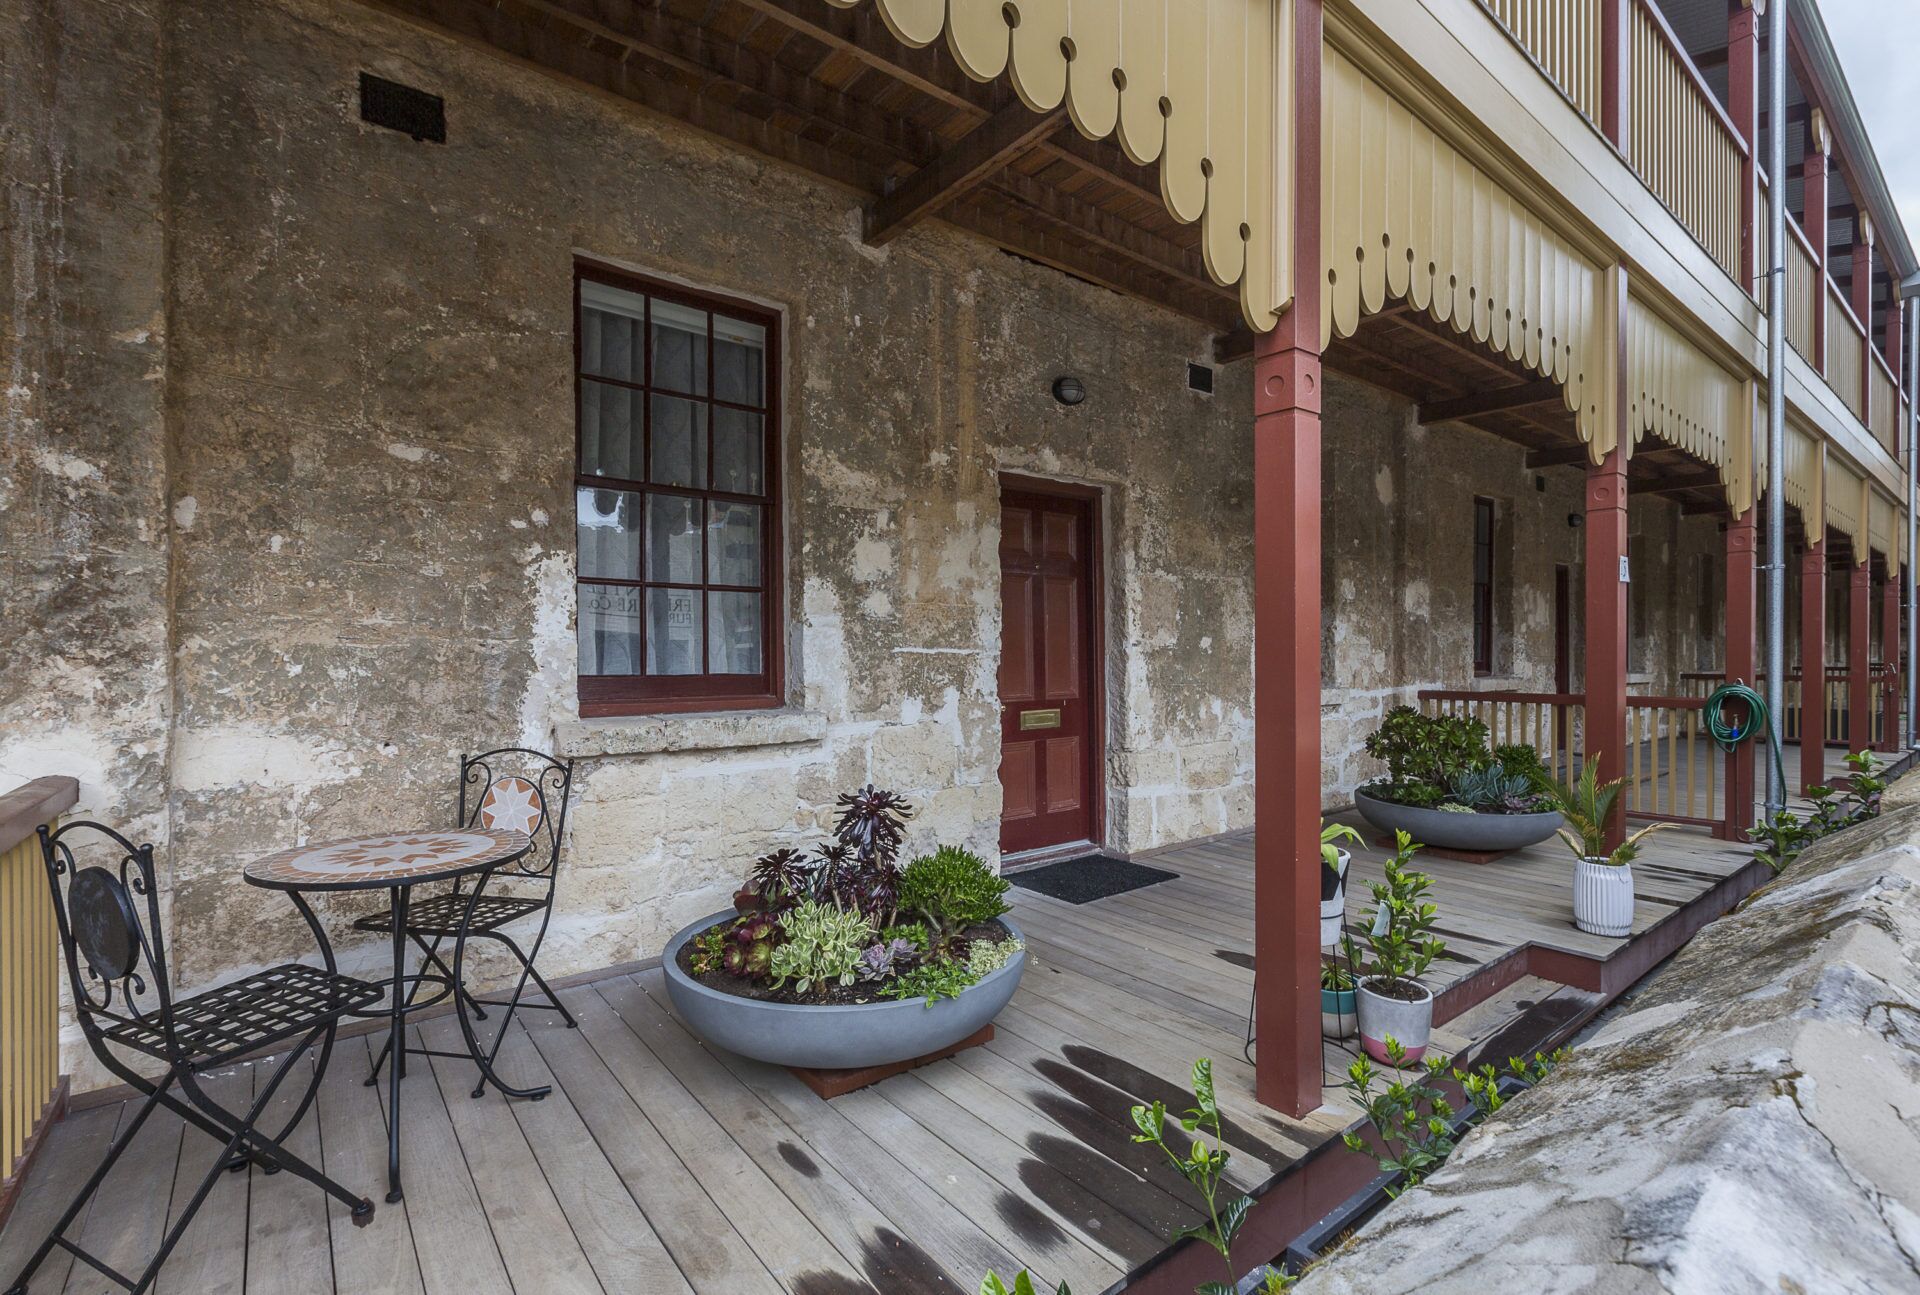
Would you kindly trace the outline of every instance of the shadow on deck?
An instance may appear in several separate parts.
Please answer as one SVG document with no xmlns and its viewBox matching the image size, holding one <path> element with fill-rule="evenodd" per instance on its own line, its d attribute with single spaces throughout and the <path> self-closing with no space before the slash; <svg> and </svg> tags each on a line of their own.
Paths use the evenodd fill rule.
<svg viewBox="0 0 1920 1295">
<path fill-rule="evenodd" d="M 504 1051 L 508 1076 L 556 1085 L 540 1104 L 469 1098 L 469 1063 L 418 1059 L 402 1088 L 408 1197 L 361 1230 L 304 1183 L 255 1171 L 225 1177 L 161 1276 L 161 1290 L 276 1292 L 697 1292 L 701 1295 L 900 1295 L 973 1291 L 986 1269 L 1032 1271 L 1092 1295 L 1149 1266 L 1127 1289 L 1155 1294 L 1193 1287 L 1181 1255 L 1159 1263 L 1168 1229 L 1193 1219 L 1189 1194 L 1170 1168 L 1131 1141 L 1130 1105 L 1160 1098 L 1183 1110 L 1192 1060 L 1214 1058 L 1238 1185 L 1266 1190 L 1248 1233 L 1273 1253 L 1371 1175 L 1371 1164 L 1340 1147 L 1336 1136 L 1355 1116 L 1334 1084 L 1350 1059 L 1341 1045 L 1327 1045 L 1328 1106 L 1299 1121 L 1260 1108 L 1243 1050 L 1252 977 L 1252 834 L 1245 833 L 1154 855 L 1177 879 L 1081 906 L 1014 890 L 1034 957 L 992 1043 L 826 1104 L 786 1072 L 706 1049 L 672 1015 L 658 970 L 608 977 L 562 991 L 582 1022 L 577 1032 L 540 1019 L 516 1025 Z M 1655 839 L 1637 869 L 1640 920 L 1631 942 L 1584 936 L 1571 927 L 1570 864 L 1545 846 L 1484 866 L 1427 858 L 1451 953 L 1433 969 L 1442 1000 L 1436 1047 L 1499 1056 L 1569 1038 L 1608 998 L 1757 882 L 1746 849 L 1678 830 Z M 157 1115 L 81 1225 L 86 1244 L 128 1268 L 150 1251 L 214 1146 Z M 339 1048 L 316 1109 L 291 1144 L 345 1181 L 373 1191 L 385 1172 L 383 1090 L 364 1087 L 368 1041 L 356 1037 Z M 0 1278 L 7 1278 L 100 1155 L 126 1110 L 117 1102 L 76 1112 L 55 1129 L 0 1242 Z M 32 1285 L 35 1292 L 103 1290 L 104 1283 L 56 1259 Z M 212 1081 L 228 1101 L 245 1100 L 255 1068 L 239 1065 Z M 1380 852 L 1369 846 L 1355 861 L 1358 883 L 1378 875 Z M 455 1024 L 446 1017 L 419 1027 L 429 1042 L 450 1043 Z"/>
</svg>

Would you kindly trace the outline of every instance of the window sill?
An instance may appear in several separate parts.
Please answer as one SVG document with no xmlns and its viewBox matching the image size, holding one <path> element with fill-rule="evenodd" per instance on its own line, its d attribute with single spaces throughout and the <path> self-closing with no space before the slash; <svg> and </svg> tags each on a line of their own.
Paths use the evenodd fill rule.
<svg viewBox="0 0 1920 1295">
<path fill-rule="evenodd" d="M 825 740 L 828 720 L 821 712 L 793 709 L 727 711 L 568 720 L 556 725 L 557 752 L 565 757 L 582 758 L 717 750 L 812 743 Z"/>
</svg>

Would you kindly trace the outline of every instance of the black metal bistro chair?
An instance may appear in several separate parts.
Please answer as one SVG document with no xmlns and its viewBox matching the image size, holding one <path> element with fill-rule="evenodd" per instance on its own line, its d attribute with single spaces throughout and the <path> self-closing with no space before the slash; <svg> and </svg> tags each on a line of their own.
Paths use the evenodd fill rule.
<svg viewBox="0 0 1920 1295">
<path fill-rule="evenodd" d="M 405 933 L 423 953 L 422 972 L 431 965 L 454 986 L 474 1018 L 486 1021 L 489 1006 L 503 1012 L 490 1047 L 483 1048 L 464 1012 L 458 1015 L 470 1052 L 462 1054 L 423 1048 L 406 1050 L 432 1056 L 469 1057 L 479 1065 L 480 1078 L 470 1095 L 479 1098 L 490 1081 L 508 1096 L 544 1097 L 549 1089 L 518 1089 L 502 1081 L 493 1067 L 515 1012 L 522 1009 L 558 1011 L 569 1029 L 578 1024 L 536 968 L 535 961 L 550 922 L 571 789 L 573 762 L 527 748 L 502 748 L 476 756 L 461 756 L 457 822 L 460 827 L 526 831 L 535 844 L 519 862 L 482 875 L 469 886 L 460 878 L 443 894 L 410 901 L 403 912 Z M 521 965 L 512 993 L 504 998 L 477 998 L 460 982 L 460 951 L 467 939 L 495 940 Z M 502 928 L 538 914 L 538 925 L 526 950 Z M 392 908 L 355 921 L 358 931 L 392 933 Z M 367 1083 L 375 1083 L 391 1049 L 383 1044 Z M 530 978 L 548 1001 L 522 1002 Z M 447 940 L 455 941 L 455 965 L 449 968 L 440 951 Z M 486 894 L 488 885 L 502 882 L 502 893 Z M 420 986 L 416 980 L 409 1001 Z"/>
<path fill-rule="evenodd" d="M 296 894 L 293 899 L 316 941 L 325 966 L 287 962 L 198 994 L 176 999 L 170 987 L 151 844 L 137 846 L 98 822 L 78 821 L 39 834 L 77 1019 L 93 1053 L 109 1071 L 145 1096 L 129 1120 L 123 1121 L 103 1160 L 6 1292 L 21 1295 L 49 1254 L 58 1246 L 136 1295 L 147 1290 L 222 1172 L 257 1164 L 268 1172 L 285 1170 L 316 1185 L 349 1207 L 354 1225 L 370 1223 L 375 1206 L 285 1149 L 283 1141 L 305 1115 L 318 1091 L 341 1018 L 380 999 L 382 988 L 338 973 L 330 946 L 311 908 Z M 128 1277 L 66 1235 L 157 1105 L 163 1106 L 225 1147 L 177 1216 L 153 1257 L 137 1277 Z M 244 1114 L 228 1109 L 208 1096 L 198 1080 L 205 1071 L 287 1044 L 295 1044 L 273 1067 Z M 282 1083 L 317 1042 L 321 1046 L 306 1092 L 278 1133 L 257 1126 Z M 160 1062 L 166 1068 L 157 1080 L 142 1074 L 122 1052 Z"/>
</svg>

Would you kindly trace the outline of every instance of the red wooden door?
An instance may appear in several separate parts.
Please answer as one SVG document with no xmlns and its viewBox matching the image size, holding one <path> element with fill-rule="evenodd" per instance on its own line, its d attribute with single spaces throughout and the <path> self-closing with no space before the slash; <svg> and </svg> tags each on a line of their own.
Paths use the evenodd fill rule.
<svg viewBox="0 0 1920 1295">
<path fill-rule="evenodd" d="M 1002 852 L 1009 853 L 1095 840 L 1099 772 L 1102 762 L 1097 664 L 1098 575 L 1093 499 L 1052 495 L 1009 487 L 1002 494 L 1003 640 L 999 679 L 1002 709 Z"/>
</svg>

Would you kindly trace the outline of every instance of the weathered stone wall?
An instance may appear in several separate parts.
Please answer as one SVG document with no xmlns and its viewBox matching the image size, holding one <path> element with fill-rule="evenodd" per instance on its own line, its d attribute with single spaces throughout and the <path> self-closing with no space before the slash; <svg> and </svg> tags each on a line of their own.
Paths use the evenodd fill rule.
<svg viewBox="0 0 1920 1295">
<path fill-rule="evenodd" d="M 0 0 L 0 492 L 0 782 L 10 787 L 47 773 L 75 774 L 88 788 L 88 807 L 123 824 L 137 837 L 165 842 L 170 708 L 165 420 L 166 340 L 161 115 L 164 26 L 152 9 L 80 0 Z"/>
<path fill-rule="evenodd" d="M 168 847 L 171 947 L 185 985 L 302 951 L 286 902 L 238 884 L 239 862 L 282 844 L 447 817 L 457 754 L 511 741 L 560 748 L 580 761 L 559 915 L 542 963 L 556 975 L 655 954 L 675 927 L 721 904 L 752 854 L 819 836 L 837 791 L 873 779 L 919 803 L 914 842 L 964 841 L 993 856 L 998 825 L 998 475 L 1003 470 L 1102 485 L 1107 576 L 1108 844 L 1129 852 L 1248 826 L 1252 816 L 1250 366 L 1224 368 L 1212 398 L 1186 390 L 1184 363 L 1211 350 L 1201 326 L 1008 256 L 935 223 L 878 252 L 861 244 L 855 196 L 543 75 L 341 0 L 174 0 L 83 22 L 85 4 L 0 0 L 6 92 L 5 435 L 0 445 L 0 550 L 12 636 L 0 682 L 0 777 L 78 773 L 85 809 Z M 770 304 L 785 314 L 789 708 L 779 714 L 581 722 L 574 711 L 572 263 L 580 253 Z M 1552 564 L 1579 561 L 1579 472 L 1557 469 L 1540 493 L 1514 447 L 1461 427 L 1419 428 L 1406 401 L 1328 377 L 1326 798 L 1337 804 L 1371 771 L 1355 748 L 1382 708 L 1416 689 L 1468 681 L 1472 497 L 1499 498 L 1505 515 L 1501 687 L 1550 686 Z M 426 146 L 358 122 L 354 81 L 363 68 L 446 96 L 450 143 Z M 1069 411 L 1048 393 L 1057 374 L 1080 375 L 1091 398 Z M 1674 600 L 1664 555 L 1638 565 L 1664 607 Z"/>
<path fill-rule="evenodd" d="M 1882 819 L 1823 841 L 1745 908 L 1704 930 L 1624 1013 L 1579 1047 L 1557 1072 L 1467 1137 L 1446 1166 L 1422 1187 L 1402 1196 L 1301 1283 L 1300 1295 L 1511 1290 L 1620 1292 L 1905 1291 L 1920 1288 L 1920 1141 L 1910 1113 L 1920 1102 L 1920 815 L 1910 787 Z"/>
</svg>

